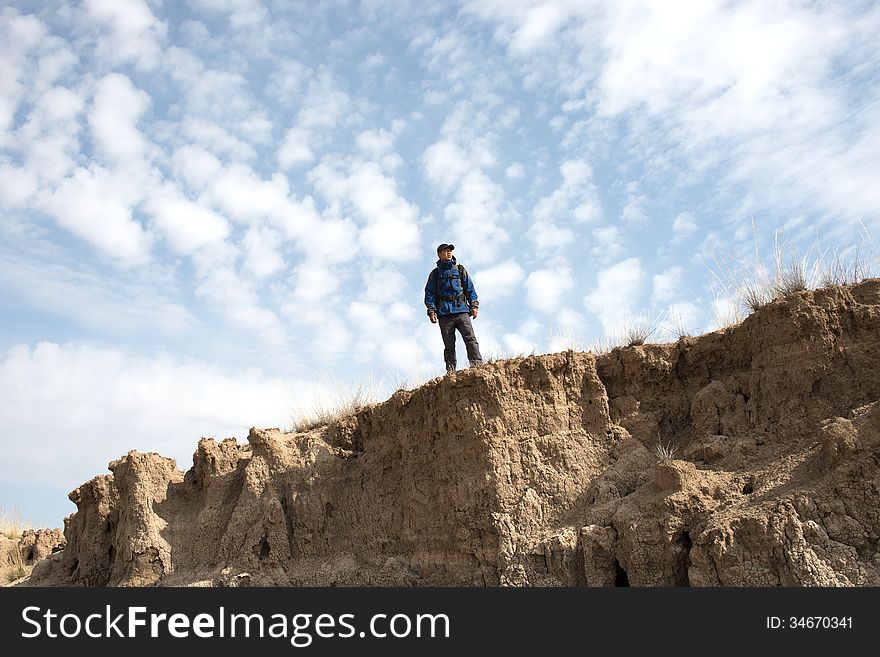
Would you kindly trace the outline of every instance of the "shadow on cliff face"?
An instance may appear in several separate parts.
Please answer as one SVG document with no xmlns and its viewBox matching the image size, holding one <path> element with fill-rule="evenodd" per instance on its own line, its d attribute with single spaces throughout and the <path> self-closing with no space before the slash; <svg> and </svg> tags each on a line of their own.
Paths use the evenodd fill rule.
<svg viewBox="0 0 880 657">
<path fill-rule="evenodd" d="M 66 521 L 67 548 L 38 563 L 28 585 L 280 585 L 647 586 L 880 585 L 880 480 L 877 473 L 880 413 L 880 281 L 873 279 L 854 286 L 802 292 L 770 304 L 735 327 L 673 344 L 620 348 L 602 356 L 571 352 L 500 361 L 440 378 L 328 425 L 302 433 L 253 428 L 247 441 L 202 439 L 185 476 L 168 458 L 132 452 L 110 465 L 112 474 L 99 476 L 70 493 L 79 510 Z M 659 444 L 674 446 L 676 458 L 655 449 Z"/>
</svg>

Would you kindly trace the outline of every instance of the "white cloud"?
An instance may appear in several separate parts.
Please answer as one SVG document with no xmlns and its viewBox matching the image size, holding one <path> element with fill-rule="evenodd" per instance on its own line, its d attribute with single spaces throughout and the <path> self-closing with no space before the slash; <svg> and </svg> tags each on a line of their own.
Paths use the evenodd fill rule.
<svg viewBox="0 0 880 657">
<path fill-rule="evenodd" d="M 513 52 L 520 54 L 527 54 L 548 42 L 560 26 L 564 23 L 567 18 L 560 3 L 544 3 L 531 7 L 528 11 L 520 27 L 514 34 L 510 45 Z"/>
<path fill-rule="evenodd" d="M 201 191 L 218 175 L 222 168 L 222 163 L 214 154 L 196 145 L 186 145 L 177 149 L 173 154 L 171 159 L 173 169 L 178 177 L 191 189 Z"/>
<path fill-rule="evenodd" d="M 422 161 L 428 181 L 445 193 L 449 193 L 455 186 L 463 182 L 469 173 L 483 173 L 483 169 L 494 167 L 497 163 L 497 136 L 493 131 L 499 119 L 486 108 L 470 100 L 458 102 L 446 116 L 441 131 L 441 138 L 428 147 L 423 154 Z"/>
<path fill-rule="evenodd" d="M 480 269 L 472 272 L 475 287 L 479 296 L 490 302 L 494 303 L 513 294 L 519 288 L 526 274 L 518 263 L 511 261 L 506 261 L 487 269 Z"/>
<path fill-rule="evenodd" d="M 467 155 L 453 142 L 446 140 L 441 140 L 428 147 L 423 155 L 423 161 L 427 177 L 429 182 L 440 187 L 442 191 L 447 192 L 462 179 L 465 174 L 471 167 Z"/>
<path fill-rule="evenodd" d="M 490 22 L 496 38 L 518 55 L 515 37 L 530 28 L 529 11 L 541 7 L 563 13 L 565 29 L 550 32 L 553 40 L 539 40 L 547 55 L 537 48 L 521 59 L 526 81 L 553 86 L 564 97 L 563 108 L 597 110 L 591 122 L 624 121 L 633 156 L 645 164 L 647 176 L 677 174 L 682 182 L 694 183 L 709 176 L 717 187 L 737 194 L 747 190 L 759 207 L 773 211 L 827 213 L 854 232 L 859 217 L 874 216 L 880 206 L 880 194 L 869 181 L 880 178 L 880 160 L 875 156 L 880 138 L 880 104 L 875 94 L 865 93 L 865 81 L 877 76 L 874 41 L 880 24 L 880 10 L 873 3 L 721 2 L 662 3 L 630 0 L 608 3 L 526 2 L 503 0 L 467 3 L 466 10 Z M 567 144 L 594 147 L 609 137 L 592 131 Z M 634 198 L 624 220 L 640 219 L 646 203 Z"/>
<path fill-rule="evenodd" d="M 242 242 L 246 255 L 245 267 L 258 279 L 268 278 L 284 270 L 285 261 L 278 248 L 281 241 L 281 236 L 278 231 L 264 227 L 250 226 Z"/>
<path fill-rule="evenodd" d="M 690 3 L 673 12 L 657 5 L 621 1 L 608 16 L 608 63 L 600 76 L 600 112 L 609 115 L 638 112 L 648 119 L 638 122 L 644 140 L 654 151 L 665 144 L 655 136 L 668 134 L 698 172 L 720 164 L 729 184 L 747 184 L 760 193 L 762 204 L 789 209 L 804 205 L 847 215 L 872 214 L 880 204 L 880 196 L 854 193 L 853 180 L 880 175 L 880 161 L 871 153 L 880 136 L 876 122 L 853 121 L 852 102 L 863 95 L 848 80 L 833 77 L 838 70 L 862 66 L 877 70 L 867 57 L 880 22 L 880 10 L 854 6 L 775 4 L 754 2 L 733 4 Z"/>
<path fill-rule="evenodd" d="M 192 142 L 213 153 L 224 156 L 236 161 L 247 161 L 255 159 L 257 154 L 256 150 L 252 145 L 237 137 L 226 129 L 216 123 L 194 116 L 185 118 L 181 126 L 181 134 L 188 142 Z"/>
<path fill-rule="evenodd" d="M 377 69 L 381 70 L 388 62 L 388 58 L 384 55 L 377 52 L 368 56 L 359 64 L 359 68 L 368 73 L 371 69 Z"/>
<path fill-rule="evenodd" d="M 439 35 L 435 33 L 429 36 L 430 43 L 426 44 L 425 50 L 426 59 L 423 65 L 431 72 L 441 75 L 452 88 L 448 87 L 441 93 L 456 92 L 463 90 L 463 82 L 471 77 L 477 64 L 474 60 L 467 39 L 457 27 L 453 27 L 447 32 Z M 415 43 L 411 45 L 425 45 Z"/>
<path fill-rule="evenodd" d="M 503 111 L 498 121 L 499 127 L 506 129 L 512 129 L 521 119 L 521 113 L 518 107 L 514 106 L 508 106 Z"/>
<path fill-rule="evenodd" d="M 560 310 L 555 319 L 556 326 L 566 331 L 578 330 L 585 325 L 585 318 L 583 314 L 568 308 L 564 308 Z"/>
<path fill-rule="evenodd" d="M 165 74 L 178 83 L 180 104 L 172 107 L 172 115 L 179 115 L 180 119 L 165 125 L 173 130 L 186 145 L 197 145 L 208 151 L 235 161 L 250 161 L 256 159 L 258 153 L 273 144 L 273 124 L 268 116 L 267 107 L 252 96 L 251 87 L 252 82 L 239 72 L 208 68 L 203 61 L 190 50 L 171 47 L 164 58 Z"/>
<path fill-rule="evenodd" d="M 182 81 L 187 102 L 187 116 L 198 117 L 199 121 L 215 125 L 245 141 L 250 146 L 270 144 L 272 136 L 272 125 L 266 115 L 266 110 L 253 99 L 248 88 L 248 81 L 239 73 L 217 70 L 200 70 L 186 77 Z"/>
<path fill-rule="evenodd" d="M 676 237 L 684 237 L 693 233 L 699 228 L 692 214 L 688 212 L 684 212 L 677 215 L 673 223 L 673 231 Z"/>
<path fill-rule="evenodd" d="M 502 225 L 512 223 L 517 217 L 515 210 L 505 202 L 504 189 L 483 170 L 497 165 L 497 136 L 492 130 L 494 117 L 488 109 L 469 100 L 456 103 L 445 119 L 441 132 L 442 137 L 425 150 L 422 160 L 427 180 L 445 194 L 454 193 L 454 200 L 444 208 L 444 215 L 452 230 L 443 231 L 454 241 L 454 234 L 465 236 L 458 241 L 480 244 L 480 249 L 474 252 L 473 260 L 479 263 L 494 262 L 498 252 L 509 241 L 509 233 Z"/>
<path fill-rule="evenodd" d="M 537 50 L 557 45 L 554 37 L 570 18 L 589 9 L 589 3 L 577 2 L 568 2 L 564 0 L 540 0 L 536 2 L 531 0 L 471 0 L 465 3 L 464 10 L 487 19 L 494 19 L 500 21 L 503 28 L 496 31 L 496 37 L 507 43 L 511 54 L 524 57 L 531 55 Z"/>
<path fill-rule="evenodd" d="M 288 179 L 281 173 L 275 172 L 269 180 L 262 179 L 249 166 L 242 164 L 235 164 L 225 168 L 216 174 L 203 195 L 205 199 L 233 220 L 246 223 L 268 218 L 274 219 L 289 211 L 291 204 Z"/>
<path fill-rule="evenodd" d="M 497 151 L 498 136 L 494 131 L 499 119 L 498 113 L 505 117 L 507 109 L 499 107 L 496 111 L 473 100 L 458 101 L 445 117 L 441 131 L 442 140 L 456 144 L 460 150 L 466 153 L 468 160 L 473 167 L 484 168 L 495 166 L 498 160 Z"/>
<path fill-rule="evenodd" d="M 533 223 L 527 233 L 529 239 L 539 253 L 545 253 L 570 246 L 576 237 L 576 233 L 566 226 L 545 220 L 538 220 Z"/>
<path fill-rule="evenodd" d="M 288 130 L 277 153 L 277 158 L 280 166 L 286 170 L 314 159 L 314 149 L 324 144 L 328 138 L 328 133 L 344 121 L 352 103 L 351 98 L 339 86 L 335 79 L 329 74 L 325 72 L 310 81 L 306 95 L 298 112 L 295 124 Z"/>
<path fill-rule="evenodd" d="M 726 102 L 713 108 L 727 110 L 717 119 L 729 120 L 726 111 L 739 109 L 739 118 L 747 123 L 767 117 L 767 111 L 779 110 L 777 92 L 784 88 L 798 90 L 824 74 L 825 59 L 842 44 L 846 31 L 839 29 L 839 15 L 834 12 L 812 12 L 791 5 L 692 3 L 679 5 L 674 12 L 665 7 L 639 2 L 619 2 L 607 16 L 609 61 L 600 79 L 600 87 L 603 93 L 602 109 L 603 113 L 619 113 L 635 106 L 643 106 L 650 114 L 660 114 L 688 106 L 686 101 L 698 101 L 692 107 L 701 113 L 712 106 L 705 102 L 722 96 Z M 729 130 L 742 130 L 741 125 L 729 125 Z M 767 103 L 762 109 L 755 106 L 762 102 Z M 666 54 L 661 58 L 656 56 L 657 51 Z"/>
<path fill-rule="evenodd" d="M 591 250 L 592 255 L 606 260 L 614 257 L 620 253 L 623 249 L 619 228 L 616 226 L 611 225 L 603 228 L 594 229 L 592 232 L 593 239 L 595 243 Z"/>
<path fill-rule="evenodd" d="M 297 60 L 288 58 L 278 58 L 275 63 L 275 67 L 266 86 L 266 94 L 275 99 L 283 105 L 289 106 L 297 100 L 301 91 L 310 76 L 310 69 Z"/>
<path fill-rule="evenodd" d="M 713 230 L 707 233 L 700 246 L 699 250 L 696 255 L 696 259 L 706 262 L 714 262 L 725 253 L 730 253 L 728 246 L 717 231 Z"/>
<path fill-rule="evenodd" d="M 150 97 L 146 93 L 136 88 L 127 76 L 114 73 L 105 77 L 98 83 L 92 110 L 89 114 L 89 125 L 99 152 L 112 162 L 122 164 L 140 160 L 145 156 L 147 148 L 147 140 L 136 126 L 140 118 L 150 105 Z"/>
<path fill-rule="evenodd" d="M 141 224 L 133 218 L 131 199 L 127 198 L 120 180 L 104 169 L 94 167 L 90 169 L 79 169 L 53 192 L 42 199 L 43 208 L 55 218 L 58 224 L 75 235 L 97 247 L 109 255 L 131 264 L 137 264 L 145 261 L 150 251 L 152 240 Z"/>
<path fill-rule="evenodd" d="M 237 29 L 247 29 L 259 26 L 269 19 L 269 14 L 260 0 L 190 0 L 193 5 L 202 11 L 228 14 L 230 25 Z"/>
<path fill-rule="evenodd" d="M 611 332 L 618 327 L 620 322 L 629 314 L 631 308 L 637 307 L 642 294 L 642 287 L 645 274 L 638 258 L 634 257 L 625 260 L 603 270 L 599 273 L 596 287 L 584 297 L 584 304 L 602 323 L 607 332 Z"/>
<path fill-rule="evenodd" d="M 84 106 L 84 99 L 81 94 L 63 86 L 57 86 L 46 89 L 38 99 L 27 122 L 21 129 L 21 136 L 27 138 L 30 131 L 38 133 L 51 128 L 59 124 L 66 124 L 77 119 Z"/>
<path fill-rule="evenodd" d="M 30 199 L 38 189 L 38 182 L 36 174 L 31 171 L 0 162 L 0 207 L 8 211 L 23 207 Z"/>
<path fill-rule="evenodd" d="M 413 326 L 425 320 L 424 313 L 415 309 L 411 304 L 398 302 L 390 303 L 388 289 L 406 289 L 406 281 L 400 272 L 388 267 L 376 268 L 364 268 L 358 277 L 366 283 L 365 294 L 350 303 L 347 309 L 347 317 L 349 324 L 358 337 L 351 346 L 352 351 L 359 362 L 368 363 L 377 361 L 389 370 L 411 375 L 422 368 L 425 358 L 424 350 L 412 332 Z"/>
<path fill-rule="evenodd" d="M 505 176 L 510 179 L 519 179 L 525 177 L 525 171 L 523 166 L 519 163 L 513 163 L 505 169 Z"/>
<path fill-rule="evenodd" d="M 357 147 L 370 157 L 374 159 L 378 159 L 392 150 L 394 146 L 395 138 L 393 134 L 383 129 L 378 129 L 364 131 L 357 135 L 356 140 Z"/>
<path fill-rule="evenodd" d="M 335 304 L 334 294 L 339 288 L 341 282 L 339 272 L 331 268 L 314 263 L 306 263 L 297 266 L 291 271 L 290 281 L 292 285 L 291 301 L 286 307 L 285 312 L 291 316 L 308 314 L 310 307 L 313 311 L 330 307 Z"/>
<path fill-rule="evenodd" d="M 679 295 L 681 289 L 684 270 L 681 266 L 674 266 L 659 274 L 653 276 L 653 301 L 659 303 L 672 299 Z"/>
<path fill-rule="evenodd" d="M 254 282 L 242 279 L 228 261 L 222 250 L 205 251 L 194 252 L 193 258 L 198 270 L 199 282 L 196 288 L 197 295 L 209 301 L 226 322 L 253 333 L 264 342 L 276 348 L 283 346 L 287 339 L 287 335 L 281 322 L 275 312 L 264 307 Z"/>
<path fill-rule="evenodd" d="M 502 341 L 509 354 L 516 355 L 527 355 L 537 351 L 537 346 L 535 341 L 518 333 L 507 333 L 502 336 Z"/>
<path fill-rule="evenodd" d="M 264 116 L 260 115 L 260 111 L 255 109 L 248 109 L 245 116 L 237 124 L 239 133 L 250 143 L 260 145 L 270 144 L 272 140 L 273 123 Z"/>
<path fill-rule="evenodd" d="M 206 39 L 208 35 L 207 28 L 201 23 L 190 21 L 185 21 L 181 33 L 189 47 L 185 48 L 172 45 L 165 49 L 162 60 L 164 73 L 181 85 L 181 98 L 187 98 L 190 92 L 190 87 L 196 83 L 199 77 L 206 69 L 205 63 L 191 48 L 196 46 L 196 42 L 200 40 L 203 35 Z"/>
<path fill-rule="evenodd" d="M 398 371 L 411 376 L 417 376 L 424 372 L 427 364 L 425 350 L 417 339 L 409 336 L 394 336 L 386 340 L 380 353 L 384 365 L 392 371 Z"/>
<path fill-rule="evenodd" d="M 540 312 L 549 313 L 558 310 L 564 295 L 573 287 L 573 281 L 569 269 L 563 266 L 552 269 L 543 269 L 535 271 L 529 274 L 524 283 L 527 301 L 530 307 Z"/>
<path fill-rule="evenodd" d="M 353 337 L 348 328 L 340 318 L 325 312 L 323 319 L 314 323 L 321 326 L 321 330 L 311 339 L 311 346 L 317 356 L 331 359 L 345 354 L 350 350 Z"/>
<path fill-rule="evenodd" d="M 407 286 L 407 278 L 395 267 L 387 264 L 378 268 L 372 265 L 364 266 L 360 276 L 361 280 L 365 288 L 358 298 L 385 306 L 389 303 L 389 290 L 404 290 Z"/>
<path fill-rule="evenodd" d="M 229 223 L 221 216 L 207 208 L 182 196 L 172 186 L 166 186 L 155 191 L 145 205 L 153 218 L 154 224 L 176 252 L 190 254 L 200 248 L 221 242 L 230 235 Z"/>
<path fill-rule="evenodd" d="M 12 7 L 3 7 L 0 11 L 0 40 L 4 44 L 0 56 L 0 146 L 6 146 L 10 139 L 9 132 L 15 122 L 15 116 L 26 90 L 23 79 L 31 74 L 27 69 L 27 58 L 33 49 L 37 47 L 46 34 L 47 28 L 40 20 L 32 16 L 22 16 Z"/>
<path fill-rule="evenodd" d="M 509 242 L 509 233 L 501 226 L 509 216 L 509 211 L 503 207 L 503 189 L 480 170 L 475 169 L 465 175 L 458 190 L 455 201 L 447 206 L 444 211 L 446 218 L 451 221 L 454 234 L 466 236 L 466 242 L 480 247 L 472 250 L 472 260 L 480 264 L 494 261 L 498 253 Z"/>
<path fill-rule="evenodd" d="M 357 225 L 349 219 L 330 218 L 319 218 L 309 203 L 297 205 L 298 211 L 290 218 L 294 223 L 291 228 L 297 235 L 297 244 L 306 261 L 329 265 L 347 262 L 353 259 L 359 253 Z"/>
<path fill-rule="evenodd" d="M 561 185 L 548 197 L 543 198 L 536 204 L 533 214 L 537 221 L 547 221 L 573 218 L 576 221 L 589 222 L 601 219 L 601 209 L 596 188 L 592 181 L 592 169 L 587 162 L 579 160 L 566 160 L 559 166 L 562 177 Z"/>
<path fill-rule="evenodd" d="M 40 94 L 26 120 L 17 132 L 19 148 L 24 152 L 24 167 L 28 170 L 44 184 L 56 184 L 72 172 L 76 164 L 76 158 L 80 145 L 78 136 L 81 128 L 80 117 L 85 105 L 84 96 L 65 87 L 57 86 L 48 88 Z"/>
<path fill-rule="evenodd" d="M 51 36 L 43 39 L 40 45 L 41 54 L 31 81 L 33 88 L 38 92 L 42 92 L 54 86 L 60 80 L 71 74 L 79 61 L 78 57 L 66 41 L 57 37 Z"/>
<path fill-rule="evenodd" d="M 395 261 L 417 259 L 419 233 L 417 225 L 418 208 L 408 202 L 398 194 L 396 181 L 382 173 L 374 163 L 363 163 L 354 167 L 348 180 L 349 196 L 354 205 L 367 222 L 360 235 L 360 244 L 373 254 Z"/>
<path fill-rule="evenodd" d="M 645 223 L 648 217 L 644 209 L 644 205 L 646 198 L 643 194 L 639 194 L 633 191 L 630 191 L 620 216 L 621 223 L 625 225 L 639 225 Z M 630 190 L 636 186 L 630 185 Z"/>
<path fill-rule="evenodd" d="M 310 131 L 299 126 L 295 126 L 286 133 L 278 152 L 278 162 L 281 167 L 285 169 L 289 169 L 299 164 L 309 162 L 314 159 L 314 154 L 310 146 L 310 143 L 312 135 Z"/>
<path fill-rule="evenodd" d="M 167 28 L 166 24 L 155 17 L 146 3 L 141 0 L 85 0 L 86 17 L 104 28 L 105 35 L 97 41 L 96 55 L 115 63 L 134 62 L 140 69 L 151 70 L 158 66 L 161 55 L 161 51 Z"/>
<path fill-rule="evenodd" d="M 307 262 L 294 268 L 289 279 L 292 291 L 282 306 L 282 312 L 295 327 L 313 329 L 308 333 L 303 333 L 301 342 L 307 345 L 312 365 L 319 365 L 325 360 L 331 364 L 337 356 L 343 355 L 348 363 L 352 347 L 353 336 L 343 316 L 344 311 L 340 307 L 340 297 L 337 293 L 344 280 L 345 271 L 338 267 L 331 267 L 314 262 Z"/>
<path fill-rule="evenodd" d="M 75 133 L 59 129 L 42 134 L 27 145 L 27 150 L 24 160 L 24 168 L 39 180 L 41 188 L 58 184 L 66 177 L 73 173 L 76 165 L 76 155 L 79 144 Z"/>
<path fill-rule="evenodd" d="M 419 230 L 417 222 L 419 210 L 416 206 L 408 202 L 397 192 L 397 179 L 385 175 L 376 162 L 343 162 L 327 161 L 312 170 L 309 175 L 317 190 L 336 207 L 349 207 L 363 220 L 358 238 L 360 247 L 373 256 L 394 261 L 412 260 L 418 257 Z"/>
</svg>

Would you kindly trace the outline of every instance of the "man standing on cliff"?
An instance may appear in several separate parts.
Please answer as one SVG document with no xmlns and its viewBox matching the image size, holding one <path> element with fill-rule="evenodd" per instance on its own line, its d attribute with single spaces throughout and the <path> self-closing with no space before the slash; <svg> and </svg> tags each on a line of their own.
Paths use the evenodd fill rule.
<svg viewBox="0 0 880 657">
<path fill-rule="evenodd" d="M 425 289 L 424 301 L 430 321 L 439 324 L 444 345 L 444 359 L 447 373 L 456 371 L 455 330 L 459 331 L 465 344 L 470 366 L 474 367 L 483 364 L 471 319 L 477 319 L 479 304 L 477 294 L 470 276 L 463 265 L 458 264 L 452 253 L 455 245 L 443 243 L 437 247 L 438 260 L 437 267 L 430 272 Z"/>
</svg>

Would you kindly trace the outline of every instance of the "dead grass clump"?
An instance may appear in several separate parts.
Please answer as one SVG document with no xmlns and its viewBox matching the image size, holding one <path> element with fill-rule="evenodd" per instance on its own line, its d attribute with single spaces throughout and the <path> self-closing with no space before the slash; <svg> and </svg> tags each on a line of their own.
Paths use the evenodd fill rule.
<svg viewBox="0 0 880 657">
<path fill-rule="evenodd" d="M 678 447 L 670 442 L 665 444 L 658 442 L 654 449 L 655 454 L 660 461 L 666 461 L 673 460 L 678 448 Z"/>
<path fill-rule="evenodd" d="M 657 331 L 661 325 L 666 314 L 662 314 L 653 318 L 647 315 L 640 315 L 628 317 L 623 327 L 621 336 L 623 344 L 627 346 L 638 346 L 646 344 Z"/>
<path fill-rule="evenodd" d="M 862 257 L 862 241 L 855 248 L 843 251 L 836 249 L 829 255 L 827 249 L 817 255 L 817 242 L 803 255 L 799 255 L 796 249 L 790 248 L 779 230 L 775 232 L 772 264 L 769 270 L 759 250 L 757 232 L 753 221 L 754 247 L 754 263 L 749 265 L 730 255 L 721 260 L 713 255 L 716 267 L 712 274 L 721 294 L 715 293 L 716 301 L 722 299 L 730 302 L 750 313 L 757 311 L 774 301 L 801 291 L 831 286 L 856 284 L 869 277 L 872 267 Z M 863 224 L 864 236 L 870 243 L 870 236 Z"/>
<path fill-rule="evenodd" d="M 311 430 L 349 417 L 377 403 L 377 397 L 376 390 L 370 386 L 360 385 L 348 392 L 338 389 L 329 395 L 329 399 L 317 400 L 310 411 L 301 411 L 291 419 L 290 431 L 298 433 Z"/>
<path fill-rule="evenodd" d="M 7 511 L 0 507 L 0 534 L 11 539 L 16 539 L 20 538 L 22 533 L 29 529 L 33 529 L 32 523 L 23 520 L 21 512 L 17 510 Z"/>
<path fill-rule="evenodd" d="M 6 558 L 6 563 L 0 566 L 0 581 L 7 584 L 15 581 L 27 576 L 31 573 L 33 566 L 26 565 L 20 549 L 16 547 Z"/>
</svg>

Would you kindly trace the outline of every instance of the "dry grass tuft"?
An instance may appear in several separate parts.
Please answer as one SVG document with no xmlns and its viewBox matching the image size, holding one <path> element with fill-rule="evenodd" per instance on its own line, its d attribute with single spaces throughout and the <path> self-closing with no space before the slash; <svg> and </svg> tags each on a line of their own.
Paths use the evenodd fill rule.
<svg viewBox="0 0 880 657">
<path fill-rule="evenodd" d="M 32 523 L 23 520 L 21 512 L 17 510 L 7 511 L 0 507 L 0 534 L 11 539 L 18 539 L 25 530 L 33 529 Z"/>
<path fill-rule="evenodd" d="M 622 344 L 629 346 L 638 346 L 646 344 L 657 331 L 660 327 L 666 314 L 661 314 L 652 318 L 646 315 L 640 315 L 628 317 L 622 329 Z"/>
<path fill-rule="evenodd" d="M 722 307 L 736 305 L 738 315 L 740 307 L 748 313 L 757 311 L 776 300 L 801 291 L 823 287 L 856 284 L 869 277 L 872 267 L 863 259 L 862 242 L 853 249 L 848 249 L 844 252 L 836 248 L 829 256 L 827 249 L 819 254 L 815 245 L 802 256 L 788 246 L 780 231 L 775 232 L 772 265 L 772 273 L 767 267 L 758 247 L 757 231 L 753 221 L 754 247 L 754 263 L 750 266 L 733 257 L 726 256 L 724 264 L 714 257 L 716 269 L 712 273 L 720 293 L 715 292 L 716 306 Z M 720 321 L 719 325 L 724 326 L 741 321 L 739 316 L 735 322 Z M 869 235 L 863 224 L 864 236 L 871 244 Z"/>
<path fill-rule="evenodd" d="M 17 510 L 8 511 L 0 507 L 0 535 L 16 542 L 16 547 L 4 556 L 0 565 L 0 583 L 7 584 L 17 580 L 30 574 L 32 567 L 27 565 L 21 552 L 17 545 L 18 541 L 26 530 L 34 529 L 32 523 L 23 520 L 21 513 Z"/>
<path fill-rule="evenodd" d="M 687 325 L 685 318 L 681 312 L 669 312 L 666 317 L 666 321 L 662 324 L 660 328 L 675 339 L 679 340 L 688 337 L 692 335 Z"/>
<path fill-rule="evenodd" d="M 8 584 L 27 576 L 31 573 L 33 566 L 26 565 L 20 549 L 15 548 L 6 558 L 6 563 L 0 566 L 0 581 Z"/>
<path fill-rule="evenodd" d="M 327 425 L 353 415 L 377 403 L 377 389 L 373 386 L 359 385 L 350 391 L 346 391 L 339 387 L 331 394 L 329 400 L 317 400 L 310 411 L 301 411 L 291 418 L 290 432 L 303 432 Z"/>
<path fill-rule="evenodd" d="M 666 461 L 673 460 L 678 447 L 670 442 L 665 444 L 659 443 L 656 445 L 654 450 L 656 455 L 660 461 Z"/>
<path fill-rule="evenodd" d="M 570 328 L 560 331 L 551 331 L 548 336 L 547 353 L 556 353 L 569 351 L 576 352 L 588 351 L 587 342 L 581 332 L 576 329 Z"/>
<path fill-rule="evenodd" d="M 820 256 L 819 264 L 818 287 L 829 287 L 855 284 L 870 276 L 870 265 L 863 261 L 861 245 L 859 245 L 852 256 L 845 259 L 837 248 L 827 257 L 827 251 Z"/>
</svg>

